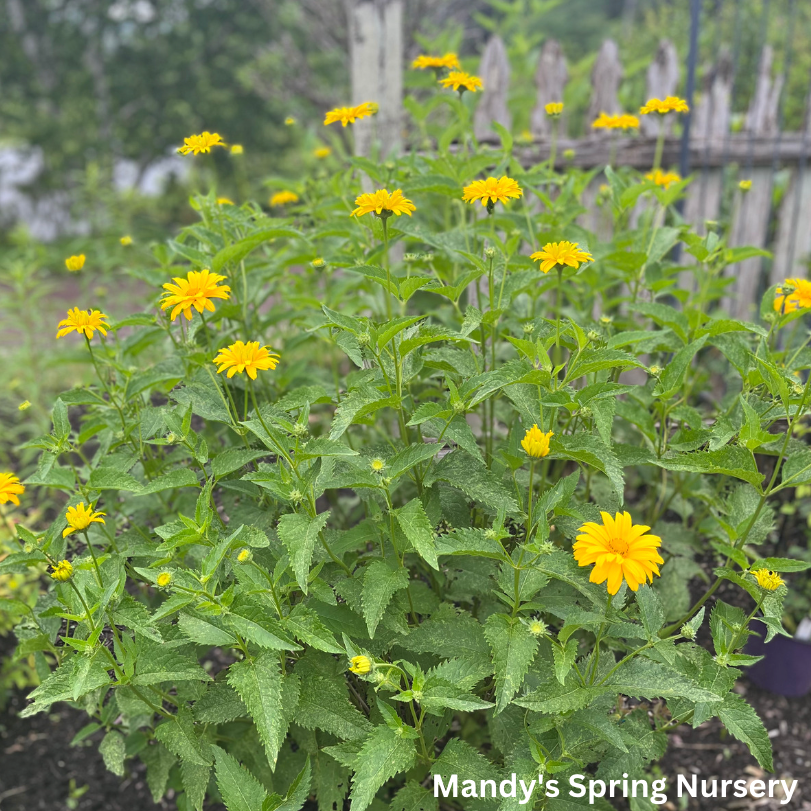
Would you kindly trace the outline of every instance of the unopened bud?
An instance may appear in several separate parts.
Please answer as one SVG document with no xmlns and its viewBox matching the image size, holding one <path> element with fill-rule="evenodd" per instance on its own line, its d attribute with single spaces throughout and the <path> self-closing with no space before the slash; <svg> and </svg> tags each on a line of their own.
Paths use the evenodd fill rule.
<svg viewBox="0 0 811 811">
<path fill-rule="evenodd" d="M 253 558 L 253 555 L 251 550 L 247 548 L 244 548 L 238 553 L 237 558 L 238 562 L 244 564 L 251 562 Z"/>
</svg>

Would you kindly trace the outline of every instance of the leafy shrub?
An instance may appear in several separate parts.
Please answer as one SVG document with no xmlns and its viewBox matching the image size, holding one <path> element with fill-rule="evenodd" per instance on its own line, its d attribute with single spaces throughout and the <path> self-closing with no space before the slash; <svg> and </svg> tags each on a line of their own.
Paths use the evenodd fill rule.
<svg viewBox="0 0 811 811">
<path fill-rule="evenodd" d="M 90 717 L 79 738 L 95 735 L 109 769 L 123 775 L 127 758 L 141 757 L 156 801 L 173 785 L 183 808 L 201 808 L 207 793 L 234 811 L 300 808 L 314 794 L 320 809 L 351 808 L 436 808 L 431 775 L 490 780 L 515 771 L 522 778 L 595 770 L 600 778 L 644 778 L 666 749 L 668 729 L 717 717 L 771 770 L 770 740 L 758 716 L 732 688 L 749 656 L 741 652 L 750 633 L 780 634 L 784 585 L 777 572 L 800 571 L 807 563 L 759 556 L 779 492 L 811 481 L 811 451 L 793 435 L 808 410 L 809 348 L 777 337 L 805 314 L 787 289 L 765 294 L 761 324 L 731 320 L 718 307 L 730 265 L 755 252 L 727 246 L 722 231 L 696 235 L 672 210 L 688 180 L 661 186 L 630 171 L 607 170 L 599 204 L 615 225 L 603 241 L 585 229 L 583 195 L 596 174 L 520 165 L 505 131 L 500 150 L 479 148 L 469 135 L 467 107 L 451 95 L 439 98 L 456 115 L 433 153 L 410 154 L 383 164 L 365 158 L 301 184 L 288 217 L 269 217 L 254 202 L 236 206 L 209 195 L 191 201 L 201 219 L 154 252 L 156 266 L 131 271 L 157 291 L 144 312 L 118 321 L 90 311 L 69 313 L 64 341 L 85 341 L 99 382 L 63 393 L 53 407 L 53 430 L 27 444 L 42 452 L 27 485 L 65 493 L 69 501 L 46 528 L 18 527 L 19 547 L 0 564 L 2 573 L 49 565 L 52 579 L 32 610 L 10 599 L 21 653 L 34 653 L 46 676 L 24 714 L 46 711 L 55 701 L 70 701 Z M 401 188 L 416 210 L 383 194 L 355 199 L 365 173 L 375 187 Z M 749 610 L 710 599 L 724 580 L 738 585 Z M 697 555 L 722 560 L 707 585 Z M 481 194 L 507 195 L 489 207 L 462 202 Z M 708 624 L 715 655 L 695 641 Z M 487 172 L 515 180 L 473 184 Z M 160 308 L 157 292 L 174 277 Z"/>
</svg>

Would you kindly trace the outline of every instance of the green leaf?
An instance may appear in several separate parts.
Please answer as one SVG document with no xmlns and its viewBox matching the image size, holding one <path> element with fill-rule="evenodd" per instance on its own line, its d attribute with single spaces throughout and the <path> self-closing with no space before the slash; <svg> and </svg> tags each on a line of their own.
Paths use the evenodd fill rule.
<svg viewBox="0 0 811 811">
<path fill-rule="evenodd" d="M 366 620 L 370 638 L 374 638 L 376 629 L 395 593 L 400 590 L 408 588 L 409 582 L 408 572 L 403 566 L 393 569 L 385 562 L 381 560 L 374 560 L 366 568 L 363 581 L 362 600 L 363 613 Z"/>
<path fill-rule="evenodd" d="M 109 467 L 100 467 L 91 471 L 88 481 L 88 488 L 99 490 L 121 490 L 141 493 L 143 486 L 139 481 L 129 474 Z"/>
<path fill-rule="evenodd" d="M 775 557 L 769 557 L 764 559 L 760 559 L 754 562 L 751 567 L 752 571 L 763 569 L 773 570 L 777 572 L 795 572 L 808 570 L 811 566 L 811 562 L 787 558 Z"/>
<path fill-rule="evenodd" d="M 203 619 L 194 615 L 186 613 L 181 613 L 178 618 L 178 625 L 184 635 L 197 644 L 214 646 L 229 647 L 236 645 L 238 641 L 234 635 Z"/>
<path fill-rule="evenodd" d="M 320 436 L 309 440 L 304 446 L 300 448 L 296 458 L 303 459 L 308 459 L 322 457 L 343 457 L 356 456 L 359 454 L 347 445 L 324 436 Z"/>
<path fill-rule="evenodd" d="M 464 451 L 456 450 L 446 456 L 434 466 L 424 482 L 425 487 L 429 487 L 435 480 L 442 480 L 461 490 L 472 499 L 478 501 L 494 511 L 503 510 L 510 515 L 518 511 L 518 504 L 505 486 L 501 477 L 486 467 L 483 463 Z"/>
<path fill-rule="evenodd" d="M 563 646 L 552 644 L 552 651 L 556 678 L 560 684 L 564 685 L 567 676 L 573 666 L 577 656 L 578 648 L 578 640 L 574 638 L 568 638 Z"/>
<path fill-rule="evenodd" d="M 170 771 L 177 759 L 162 744 L 158 743 L 154 745 L 149 745 L 140 751 L 139 755 L 147 767 L 146 779 L 154 802 L 158 804 L 165 793 Z"/>
<path fill-rule="evenodd" d="M 303 237 L 302 233 L 289 226 L 282 226 L 263 230 L 250 235 L 218 251 L 216 255 L 211 259 L 210 268 L 215 273 L 219 273 L 227 265 L 234 265 L 239 263 L 250 253 L 265 242 L 280 238 L 288 238 Z"/>
<path fill-rule="evenodd" d="M 695 355 L 706 343 L 707 335 L 690 343 L 679 350 L 665 367 L 653 392 L 654 396 L 668 399 L 681 389 L 687 371 Z"/>
<path fill-rule="evenodd" d="M 197 735 L 195 731 L 194 720 L 190 710 L 185 706 L 180 706 L 175 716 L 157 726 L 155 730 L 155 738 L 165 745 L 168 750 L 181 759 L 200 766 L 205 766 L 211 763 L 211 751 L 208 743 Z"/>
<path fill-rule="evenodd" d="M 409 770 L 413 766 L 416 753 L 414 740 L 399 736 L 395 730 L 384 725 L 376 727 L 363 744 L 359 753 L 353 778 L 351 794 L 351 811 L 364 811 L 372 802 L 378 789 L 388 780 L 401 772 Z"/>
<path fill-rule="evenodd" d="M 284 620 L 285 627 L 299 640 L 317 649 L 328 653 L 339 654 L 345 654 L 344 650 L 337 642 L 333 634 L 321 621 L 316 612 L 300 603 L 296 605 L 289 615 Z"/>
<path fill-rule="evenodd" d="M 203 811 L 203 805 L 207 791 L 210 775 L 211 767 L 193 764 L 188 761 L 181 761 L 181 775 L 186 796 L 187 801 L 195 811 Z"/>
<path fill-rule="evenodd" d="M 422 558 L 435 570 L 439 568 L 437 555 L 434 529 L 419 498 L 414 498 L 404 506 L 395 511 L 397 522 L 408 540 Z"/>
<path fill-rule="evenodd" d="M 645 584 L 639 587 L 636 593 L 636 601 L 639 608 L 643 625 L 649 639 L 654 639 L 664 624 L 665 619 L 664 614 L 664 610 L 658 595 L 651 587 Z"/>
<path fill-rule="evenodd" d="M 232 609 L 228 617 L 228 621 L 235 631 L 249 641 L 269 650 L 300 650 L 301 648 L 288 638 L 280 624 L 269 616 L 269 612 L 264 606 L 253 603 L 243 603 Z"/>
<path fill-rule="evenodd" d="M 293 513 L 285 514 L 279 519 L 278 528 L 278 534 L 280 539 L 285 546 L 290 557 L 292 568 L 299 586 L 306 595 L 308 590 L 308 577 L 316 541 L 328 520 L 330 514 L 328 510 L 320 514 L 311 520 L 305 515 Z"/>
<path fill-rule="evenodd" d="M 101 754 L 107 769 L 119 777 L 123 777 L 125 773 L 124 762 L 126 755 L 125 739 L 119 732 L 112 730 L 106 734 L 99 746 L 99 753 Z"/>
<path fill-rule="evenodd" d="M 165 647 L 149 639 L 139 638 L 136 634 L 136 646 L 137 652 L 135 677 L 131 680 L 134 685 L 150 686 L 161 682 L 184 681 L 206 681 L 211 680 L 211 676 L 201 667 L 195 657 L 182 653 L 176 649 Z"/>
<path fill-rule="evenodd" d="M 194 471 L 189 468 L 178 468 L 155 479 L 148 483 L 140 489 L 139 495 L 146 495 L 184 487 L 200 487 L 197 475 Z"/>
<path fill-rule="evenodd" d="M 97 650 L 90 656 L 80 656 L 75 658 L 75 664 L 72 677 L 72 699 L 76 701 L 89 692 L 110 683 L 107 671 L 109 667 L 109 660 L 103 655 L 101 651 Z"/>
<path fill-rule="evenodd" d="M 599 438 L 590 434 L 579 433 L 551 438 L 551 458 L 561 458 L 574 460 L 589 467 L 593 467 L 603 472 L 609 479 L 622 505 L 624 498 L 624 478 L 622 469 L 617 458 L 612 449 Z"/>
<path fill-rule="evenodd" d="M 489 616 L 485 622 L 484 633 L 492 651 L 492 659 L 495 670 L 496 688 L 496 703 L 495 714 L 500 713 L 510 702 L 521 686 L 525 676 L 537 652 L 538 640 L 518 618 L 496 613 Z"/>
<path fill-rule="evenodd" d="M 244 467 L 252 461 L 261 458 L 266 457 L 267 453 L 263 451 L 249 450 L 238 448 L 229 448 L 224 451 L 213 458 L 211 462 L 211 470 L 214 477 L 218 479 Z"/>
<path fill-rule="evenodd" d="M 396 794 L 392 799 L 389 805 L 390 811 L 438 811 L 438 799 L 433 796 L 432 792 L 425 788 L 417 782 L 413 780 L 409 780 Z"/>
<path fill-rule="evenodd" d="M 253 660 L 248 659 L 232 664 L 227 677 L 228 684 L 238 693 L 254 721 L 259 737 L 262 742 L 270 764 L 274 767 L 288 726 L 283 723 L 282 690 L 282 680 L 278 656 L 272 653 L 267 653 Z"/>
<path fill-rule="evenodd" d="M 262 806 L 262 811 L 299 811 L 303 807 L 309 796 L 312 779 L 312 772 L 309 754 L 304 766 L 289 787 L 284 797 L 274 794 L 267 798 Z"/>
<path fill-rule="evenodd" d="M 770 772 L 774 771 L 772 755 L 772 746 L 768 733 L 756 712 L 743 698 L 735 693 L 729 693 L 724 696 L 723 702 L 718 711 L 719 718 L 731 734 L 746 744 L 752 754 L 763 768 Z"/>
<path fill-rule="evenodd" d="M 267 796 L 265 789 L 248 770 L 241 766 L 235 758 L 217 746 L 212 746 L 216 763 L 215 772 L 218 788 L 228 811 L 259 811 Z"/>
<path fill-rule="evenodd" d="M 68 414 L 68 407 L 61 398 L 58 398 L 54 404 L 52 417 L 54 429 L 53 433 L 57 440 L 64 441 L 69 437 L 71 431 L 71 427 Z"/>
<path fill-rule="evenodd" d="M 349 700 L 346 682 L 342 677 L 332 677 L 310 674 L 303 674 L 300 701 L 295 714 L 295 722 L 306 729 L 321 729 L 341 739 L 357 740 L 365 737 L 371 731 L 371 724 L 355 707 Z"/>
</svg>

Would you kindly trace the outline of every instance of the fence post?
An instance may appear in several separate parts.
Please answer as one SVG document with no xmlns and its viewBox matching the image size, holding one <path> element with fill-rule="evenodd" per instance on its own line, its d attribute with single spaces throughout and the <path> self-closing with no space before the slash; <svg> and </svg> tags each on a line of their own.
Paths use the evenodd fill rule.
<svg viewBox="0 0 811 811">
<path fill-rule="evenodd" d="M 535 81 L 537 88 L 537 98 L 536 105 L 531 114 L 530 129 L 533 136 L 544 138 L 551 136 L 552 128 L 552 122 L 545 110 L 545 105 L 551 102 L 562 101 L 564 89 L 568 79 L 568 72 L 562 48 L 559 42 L 553 39 L 548 39 L 544 44 L 541 51 L 535 77 Z"/>
<path fill-rule="evenodd" d="M 474 131 L 477 138 L 481 138 L 492 132 L 492 121 L 497 122 L 510 131 L 512 122 L 507 102 L 509 93 L 510 67 L 505 45 L 499 35 L 494 35 L 488 41 L 480 62 L 479 75 L 483 84 L 483 92 L 474 115 Z"/>
<path fill-rule="evenodd" d="M 618 88 L 623 76 L 623 70 L 619 57 L 619 50 L 615 41 L 611 39 L 605 39 L 597 56 L 592 71 L 592 95 L 587 114 L 586 123 L 586 131 L 593 136 L 600 133 L 590 128 L 593 121 L 603 112 L 611 114 L 621 112 L 618 100 Z"/>
<path fill-rule="evenodd" d="M 675 94 L 678 86 L 679 76 L 679 64 L 678 57 L 674 44 L 668 40 L 661 40 L 656 55 L 649 67 L 647 73 L 647 98 L 664 98 Z M 657 115 L 641 116 L 640 125 L 640 130 L 643 135 L 653 138 L 657 137 L 662 123 Z M 672 116 L 667 116 L 663 122 L 668 133 L 672 127 Z"/>
<path fill-rule="evenodd" d="M 358 121 L 353 126 L 356 155 L 369 155 L 376 135 L 384 153 L 399 147 L 401 132 L 403 69 L 403 0 L 346 0 L 349 29 L 350 70 L 353 105 L 369 101 L 377 103 L 380 109 L 375 117 Z"/>
</svg>

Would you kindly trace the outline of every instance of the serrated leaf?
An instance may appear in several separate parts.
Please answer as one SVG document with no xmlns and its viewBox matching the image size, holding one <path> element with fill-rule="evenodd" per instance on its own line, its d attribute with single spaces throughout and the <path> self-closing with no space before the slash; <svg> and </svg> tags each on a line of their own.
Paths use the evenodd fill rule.
<svg viewBox="0 0 811 811">
<path fill-rule="evenodd" d="M 317 515 L 313 520 L 302 514 L 292 513 L 284 515 L 279 519 L 278 530 L 279 538 L 285 546 L 290 557 L 292 568 L 299 586 L 306 595 L 308 591 L 308 577 L 315 545 L 319 535 L 328 521 L 330 513 L 328 511 Z"/>
<path fill-rule="evenodd" d="M 181 613 L 178 618 L 178 624 L 184 635 L 197 644 L 229 647 L 238 643 L 234 635 L 199 617 L 186 613 Z"/>
<path fill-rule="evenodd" d="M 384 725 L 376 727 L 366 740 L 360 750 L 358 757 L 350 795 L 351 803 L 351 811 L 364 811 L 372 802 L 378 789 L 388 780 L 401 772 L 409 770 L 413 765 L 416 753 L 414 740 L 399 736 L 395 730 Z"/>
<path fill-rule="evenodd" d="M 734 693 L 727 693 L 718 711 L 719 718 L 731 734 L 746 744 L 752 754 L 763 768 L 770 772 L 774 772 L 771 740 L 760 718 L 752 707 L 740 696 Z"/>
<path fill-rule="evenodd" d="M 408 540 L 423 559 L 433 568 L 439 570 L 434 529 L 419 498 L 414 498 L 404 506 L 395 511 L 397 522 Z"/>
<path fill-rule="evenodd" d="M 208 743 L 197 735 L 195 731 L 194 722 L 191 712 L 186 706 L 180 706 L 176 715 L 157 726 L 155 730 L 155 738 L 165 745 L 168 750 L 178 757 L 197 765 L 204 766 L 211 763 L 211 751 Z"/>
<path fill-rule="evenodd" d="M 295 722 L 306 729 L 321 729 L 342 739 L 357 740 L 365 737 L 371 729 L 371 723 L 354 706 L 349 700 L 346 684 L 343 678 L 310 675 L 302 677 L 302 687 L 299 705 L 296 711 Z"/>
<path fill-rule="evenodd" d="M 552 645 L 552 651 L 556 678 L 560 684 L 565 684 L 565 680 L 577 657 L 578 645 L 577 639 L 569 638 L 563 647 L 556 645 Z"/>
<path fill-rule="evenodd" d="M 144 747 L 139 754 L 147 767 L 146 779 L 154 802 L 158 804 L 165 793 L 170 771 L 177 759 L 161 743 Z"/>
<path fill-rule="evenodd" d="M 266 791 L 256 778 L 232 756 L 217 746 L 212 746 L 215 759 L 215 772 L 218 788 L 228 811 L 259 811 L 267 796 Z"/>
<path fill-rule="evenodd" d="M 408 588 L 409 582 L 408 574 L 405 568 L 400 567 L 393 569 L 382 560 L 374 560 L 367 566 L 364 576 L 361 599 L 364 617 L 366 621 L 370 638 L 374 638 L 376 629 L 395 593 L 400 590 Z"/>
<path fill-rule="evenodd" d="M 211 769 L 210 765 L 204 766 L 193 764 L 188 761 L 181 761 L 181 775 L 186 796 L 187 801 L 195 811 L 202 811 L 210 776 Z"/>
<path fill-rule="evenodd" d="M 636 593 L 636 601 L 640 611 L 642 622 L 649 639 L 654 639 L 665 622 L 664 611 L 658 595 L 650 586 L 645 584 L 639 587 Z"/>
<path fill-rule="evenodd" d="M 123 777 L 125 773 L 124 764 L 126 753 L 126 747 L 124 737 L 117 731 L 111 730 L 104 737 L 99 746 L 99 753 L 101 754 L 107 769 L 119 777 Z"/>
<path fill-rule="evenodd" d="M 496 682 L 496 703 L 495 714 L 500 713 L 510 702 L 521 686 L 525 676 L 537 652 L 538 640 L 518 618 L 496 613 L 489 616 L 484 624 L 484 634 L 491 648 Z"/>
</svg>

